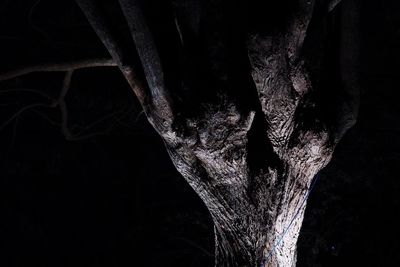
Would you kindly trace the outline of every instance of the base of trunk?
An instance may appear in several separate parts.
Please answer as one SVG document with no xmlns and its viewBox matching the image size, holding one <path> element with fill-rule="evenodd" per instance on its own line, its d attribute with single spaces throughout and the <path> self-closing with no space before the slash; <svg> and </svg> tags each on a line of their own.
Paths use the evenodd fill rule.
<svg viewBox="0 0 400 267">
<path fill-rule="evenodd" d="M 295 212 L 290 212 L 286 209 L 283 216 L 279 216 L 274 225 L 264 225 L 259 223 L 248 225 L 248 228 L 241 231 L 232 231 L 232 227 L 215 226 L 215 267 L 295 267 L 297 258 L 297 247 L 296 245 L 304 215 L 305 205 Z M 251 232 L 246 230 L 251 228 Z M 248 233 L 255 233 L 250 235 Z"/>
<path fill-rule="evenodd" d="M 294 267 L 296 264 L 296 256 L 297 254 L 296 247 L 290 248 L 280 246 L 272 247 L 268 252 L 265 248 L 265 245 L 261 245 L 257 248 L 242 248 L 237 242 L 229 243 L 223 240 L 220 234 L 216 233 L 216 237 L 215 266 L 218 267 Z"/>
</svg>

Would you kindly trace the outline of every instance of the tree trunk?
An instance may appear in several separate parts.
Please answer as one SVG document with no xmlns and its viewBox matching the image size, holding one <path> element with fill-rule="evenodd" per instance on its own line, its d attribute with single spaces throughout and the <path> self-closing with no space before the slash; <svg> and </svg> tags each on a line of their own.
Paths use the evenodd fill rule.
<svg viewBox="0 0 400 267">
<path fill-rule="evenodd" d="M 170 156 L 177 169 L 201 198 L 209 210 L 215 224 L 216 266 L 239 267 L 296 266 L 296 244 L 303 219 L 307 199 L 313 178 L 329 161 L 335 146 L 345 131 L 354 124 L 357 113 L 357 81 L 350 73 L 355 67 L 355 57 L 338 55 L 337 64 L 344 68 L 346 72 L 335 71 L 331 76 L 324 73 L 325 60 L 322 52 L 327 49 L 328 14 L 339 1 L 295 0 L 287 13 L 274 16 L 279 22 L 263 21 L 265 14 L 259 19 L 260 24 L 248 30 L 237 24 L 237 18 L 244 14 L 230 14 L 224 5 L 229 6 L 229 1 L 217 1 L 173 0 L 174 16 L 168 14 L 169 2 L 153 0 L 166 8 L 142 10 L 142 4 L 148 1 L 130 0 L 118 0 L 138 53 L 133 53 L 119 31 L 122 27 L 115 27 L 107 8 L 93 0 L 76 0 L 138 97 L 149 121 L 164 141 Z M 342 34 L 347 46 L 356 51 L 349 34 L 356 32 L 350 22 L 354 17 L 354 5 L 344 14 L 347 23 Z M 172 44 L 179 34 L 179 43 L 174 43 L 180 52 L 175 54 L 182 66 L 178 67 L 171 62 Z M 317 13 L 311 33 L 309 27 L 313 13 Z M 146 23 L 150 18 L 159 18 L 163 23 Z M 254 23 L 251 11 L 246 18 Z M 262 10 L 274 11 L 274 5 Z M 237 26 L 240 30 L 238 34 L 231 29 Z M 168 47 L 167 52 L 160 44 Z"/>
<path fill-rule="evenodd" d="M 216 258 L 216 266 L 242 267 L 277 266 L 295 266 L 296 260 L 296 244 L 304 214 L 306 201 L 312 180 L 316 173 L 320 169 L 329 161 L 332 149 L 324 146 L 315 147 L 315 156 L 305 155 L 299 150 L 293 149 L 287 162 L 281 161 L 281 167 L 272 167 L 269 162 L 259 172 L 253 173 L 248 167 L 247 159 L 249 154 L 246 133 L 242 132 L 242 136 L 220 136 L 224 143 L 217 144 L 213 143 L 211 147 L 197 144 L 189 149 L 183 145 L 172 148 L 168 145 L 170 155 L 175 165 L 193 188 L 200 196 L 210 211 L 215 226 Z M 290 160 L 305 158 L 305 162 Z"/>
<path fill-rule="evenodd" d="M 225 223 L 221 223 L 214 221 L 215 226 L 216 244 L 216 266 L 252 266 L 256 267 L 265 266 L 286 266 L 284 267 L 296 266 L 296 242 L 298 238 L 305 210 L 305 202 L 308 194 L 304 194 L 299 193 L 297 197 L 298 200 L 286 201 L 286 203 L 280 203 L 280 207 L 274 207 L 280 211 L 274 211 L 276 214 L 274 219 L 249 214 L 244 216 L 252 216 L 251 221 L 246 222 L 244 226 L 234 229 Z M 249 246 L 240 246 L 246 239 Z M 251 233 L 250 231 L 245 229 L 251 229 Z"/>
</svg>

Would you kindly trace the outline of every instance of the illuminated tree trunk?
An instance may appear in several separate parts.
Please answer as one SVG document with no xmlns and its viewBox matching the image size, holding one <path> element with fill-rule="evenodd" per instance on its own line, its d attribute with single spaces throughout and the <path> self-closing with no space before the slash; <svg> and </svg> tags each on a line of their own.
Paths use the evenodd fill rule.
<svg viewBox="0 0 400 267">
<path fill-rule="evenodd" d="M 326 41 L 329 13 L 339 1 L 292 1 L 292 8 L 288 8 L 284 23 L 277 23 L 276 28 L 252 27 L 243 35 L 232 37 L 231 26 L 236 24 L 235 16 L 225 15 L 225 1 L 174 1 L 158 8 L 165 13 L 174 9 L 173 15 L 167 16 L 152 9 L 143 8 L 145 2 L 134 0 L 119 0 L 119 7 L 128 25 L 136 52 L 128 50 L 104 5 L 95 0 L 77 0 L 92 26 L 118 65 L 140 101 L 149 121 L 162 138 L 174 165 L 207 206 L 215 224 L 216 266 L 242 267 L 277 266 L 296 266 L 296 244 L 303 219 L 307 198 L 313 178 L 330 160 L 335 146 L 345 131 L 354 124 L 357 113 L 357 82 L 353 74 L 355 56 L 342 55 L 344 47 L 338 47 L 338 64 L 344 71 L 330 77 L 340 81 L 333 87 L 317 77 L 323 72 L 323 51 Z M 347 24 L 341 32 L 341 43 L 345 42 L 347 51 L 356 51 L 350 37 L 355 34 L 351 18 L 356 18 L 354 5 L 349 3 L 342 15 Z M 179 39 L 180 68 L 168 61 L 162 46 L 174 41 L 173 32 Z M 309 37 L 309 24 L 315 13 L 318 21 Z M 163 23 L 147 23 L 158 14 Z M 172 34 L 165 37 L 159 35 L 170 30 Z M 167 66 L 176 67 L 172 75 Z"/>
</svg>

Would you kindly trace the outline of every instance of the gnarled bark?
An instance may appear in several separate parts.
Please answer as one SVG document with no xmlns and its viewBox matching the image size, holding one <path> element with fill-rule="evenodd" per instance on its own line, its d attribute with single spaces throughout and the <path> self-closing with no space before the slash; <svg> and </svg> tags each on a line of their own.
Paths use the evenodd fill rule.
<svg viewBox="0 0 400 267">
<path fill-rule="evenodd" d="M 224 1 L 174 1 L 170 7 L 175 11 L 173 24 L 180 43 L 176 44 L 183 55 L 182 66 L 176 70 L 180 74 L 178 83 L 168 83 L 166 79 L 165 62 L 154 36 L 164 29 L 165 25 L 148 25 L 149 18 L 143 8 L 143 2 L 136 0 L 120 0 L 120 6 L 136 48 L 136 53 L 125 50 L 123 45 L 119 44 L 109 16 L 103 16 L 102 6 L 95 0 L 77 0 L 95 30 L 120 67 L 138 96 L 149 120 L 164 141 L 170 156 L 177 169 L 201 198 L 209 210 L 215 224 L 216 266 L 244 267 L 275 266 L 296 266 L 296 244 L 304 214 L 306 201 L 313 178 L 329 161 L 335 146 L 342 135 L 355 121 L 357 97 L 355 82 L 344 75 L 339 78 L 346 93 L 344 98 L 339 98 L 336 116 L 325 116 L 323 103 L 318 102 L 319 86 L 324 85 L 315 78 L 322 72 L 320 67 L 310 68 L 315 62 L 323 61 L 318 57 L 309 57 L 305 49 L 310 22 L 315 12 L 319 12 L 318 19 L 325 20 L 338 1 L 293 1 L 293 8 L 288 10 L 287 21 L 275 29 L 259 27 L 243 30 L 245 38 L 232 36 L 231 27 L 236 25 L 224 11 Z M 145 86 L 138 87 L 131 74 L 134 62 L 142 64 L 142 77 L 136 76 Z M 235 56 L 239 59 L 242 51 L 248 60 L 237 61 L 249 68 L 229 64 Z M 324 42 L 324 34 L 317 34 L 308 42 Z M 347 68 L 354 67 L 354 62 L 346 58 L 340 62 L 345 62 Z M 241 42 L 242 45 L 231 44 L 231 40 Z M 203 53 L 200 58 L 196 53 Z"/>
</svg>

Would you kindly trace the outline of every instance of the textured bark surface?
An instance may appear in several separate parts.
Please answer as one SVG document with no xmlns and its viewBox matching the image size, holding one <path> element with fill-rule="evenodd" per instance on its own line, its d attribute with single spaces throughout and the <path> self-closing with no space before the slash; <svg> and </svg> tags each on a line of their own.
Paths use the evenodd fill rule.
<svg viewBox="0 0 400 267">
<path fill-rule="evenodd" d="M 164 16 L 165 21 L 163 25 L 148 23 L 152 17 L 143 1 L 120 0 L 119 4 L 136 48 L 136 53 L 126 50 L 117 37 L 118 32 L 100 1 L 78 0 L 79 5 L 136 93 L 150 122 L 163 139 L 172 161 L 177 169 L 201 198 L 209 210 L 215 224 L 216 266 L 296 266 L 296 245 L 304 214 L 306 201 L 313 178 L 329 161 L 335 146 L 342 135 L 355 121 L 357 110 L 357 83 L 350 73 L 354 66 L 354 57 L 341 57 L 338 64 L 345 67 L 346 72 L 337 74 L 340 86 L 327 86 L 328 98 L 332 95 L 336 97 L 332 105 L 325 105 L 324 98 L 319 97 L 319 88 L 326 85 L 319 76 L 323 71 L 324 62 L 321 49 L 316 52 L 315 47 L 326 49 L 322 44 L 327 42 L 328 17 L 339 1 L 288 1 L 292 8 L 287 9 L 282 23 L 266 27 L 255 27 L 251 22 L 249 27 L 241 29 L 241 35 L 234 35 L 235 20 L 229 19 L 232 14 L 223 11 L 227 1 L 173 1 L 164 5 L 174 11 L 170 17 Z M 167 66 L 176 66 L 167 61 L 160 43 L 177 41 L 181 64 L 174 71 L 180 74 L 172 78 Z M 346 22 L 342 36 L 354 31 L 349 16 L 354 17 L 355 6 L 347 3 Z M 138 64 L 143 67 L 133 77 L 134 64 Z M 171 29 L 171 35 L 157 38 L 160 33 Z M 309 44 L 307 49 L 307 38 L 310 27 L 315 31 L 308 40 Z M 315 26 L 309 26 L 315 14 L 316 19 Z M 241 51 L 246 59 L 239 59 Z M 350 48 L 352 44 L 344 37 Z"/>
</svg>

